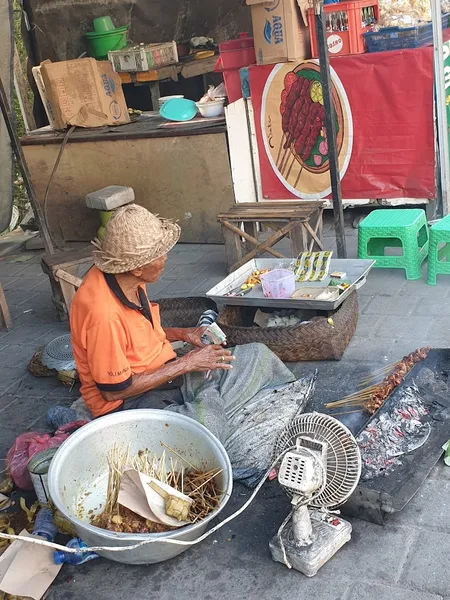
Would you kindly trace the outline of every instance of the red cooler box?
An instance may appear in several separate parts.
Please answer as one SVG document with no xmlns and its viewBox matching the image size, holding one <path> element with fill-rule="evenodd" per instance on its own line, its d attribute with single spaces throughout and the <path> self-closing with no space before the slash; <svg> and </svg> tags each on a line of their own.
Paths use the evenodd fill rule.
<svg viewBox="0 0 450 600">
<path fill-rule="evenodd" d="M 223 73 L 224 81 L 227 92 L 228 100 L 230 103 L 242 98 L 240 72 L 240 68 L 252 65 L 256 63 L 254 44 L 253 38 L 247 37 L 248 33 L 241 33 L 239 39 L 230 40 L 219 44 L 219 49 L 220 55 L 214 70 Z"/>
</svg>

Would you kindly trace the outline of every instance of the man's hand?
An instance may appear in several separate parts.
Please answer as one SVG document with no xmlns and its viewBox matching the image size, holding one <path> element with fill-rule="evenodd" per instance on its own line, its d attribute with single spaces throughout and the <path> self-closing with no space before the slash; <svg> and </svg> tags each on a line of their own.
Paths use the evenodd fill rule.
<svg viewBox="0 0 450 600">
<path fill-rule="evenodd" d="M 218 369 L 229 370 L 233 368 L 229 363 L 235 360 L 235 358 L 229 350 L 225 350 L 222 346 L 213 345 L 202 346 L 202 349 L 192 351 L 184 357 L 190 371 L 201 371 L 206 372 Z"/>
<path fill-rule="evenodd" d="M 185 329 L 183 331 L 184 336 L 183 341 L 199 348 L 202 348 L 206 345 L 202 342 L 201 338 L 207 328 L 206 326 L 200 326 L 202 327 Z"/>
<path fill-rule="evenodd" d="M 165 328 L 164 330 L 167 338 L 169 342 L 173 342 L 182 341 L 192 345 L 200 348 L 205 347 L 201 340 L 201 337 L 207 328 L 202 326 L 203 327 L 191 328 Z"/>
</svg>

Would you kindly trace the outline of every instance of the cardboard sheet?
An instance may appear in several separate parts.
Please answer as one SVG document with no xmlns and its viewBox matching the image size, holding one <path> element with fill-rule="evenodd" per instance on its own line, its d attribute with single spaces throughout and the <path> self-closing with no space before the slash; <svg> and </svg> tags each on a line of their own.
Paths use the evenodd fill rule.
<svg viewBox="0 0 450 600">
<path fill-rule="evenodd" d="M 0 557 L 0 590 L 12 595 L 40 600 L 57 576 L 62 566 L 54 564 L 52 548 L 15 540 Z M 19 535 L 27 537 L 33 537 L 24 529 Z"/>
<path fill-rule="evenodd" d="M 118 500 L 120 504 L 147 519 L 157 523 L 161 523 L 173 527 L 181 527 L 190 523 L 184 521 L 180 521 L 166 514 L 165 509 L 165 499 L 149 485 L 152 481 L 156 483 L 172 495 L 177 496 L 191 502 L 191 499 L 173 488 L 136 470 L 130 469 L 122 475 Z"/>
</svg>

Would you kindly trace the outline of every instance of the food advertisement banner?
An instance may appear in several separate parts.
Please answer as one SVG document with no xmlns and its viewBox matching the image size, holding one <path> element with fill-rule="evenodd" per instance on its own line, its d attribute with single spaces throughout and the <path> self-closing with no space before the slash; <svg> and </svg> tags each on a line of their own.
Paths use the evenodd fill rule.
<svg viewBox="0 0 450 600">
<path fill-rule="evenodd" d="M 343 199 L 410 198 L 433 198 L 435 194 L 435 161 L 433 111 L 433 69 L 431 48 L 415 49 L 347 56 L 331 59 L 332 91 Z M 306 199 L 325 198 L 331 195 L 327 138 L 324 122 L 323 96 L 318 61 L 314 59 L 302 62 L 250 67 L 249 74 L 259 153 L 263 198 L 268 199 Z"/>
</svg>

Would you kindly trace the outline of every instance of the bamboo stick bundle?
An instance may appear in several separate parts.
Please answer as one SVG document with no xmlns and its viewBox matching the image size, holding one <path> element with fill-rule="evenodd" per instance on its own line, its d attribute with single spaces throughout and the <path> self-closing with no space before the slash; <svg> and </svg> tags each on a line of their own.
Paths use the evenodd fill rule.
<svg viewBox="0 0 450 600">
<path fill-rule="evenodd" d="M 373 372 L 370 377 L 363 379 L 360 383 L 369 381 L 384 374 L 384 377 L 381 382 L 364 388 L 337 401 L 326 404 L 325 407 L 331 409 L 342 407 L 350 407 L 359 406 L 371 414 L 374 414 L 383 404 L 397 386 L 401 384 L 404 379 L 414 365 L 426 358 L 430 348 L 426 347 L 416 350 L 403 358 L 403 359 Z"/>
<path fill-rule="evenodd" d="M 127 469 L 134 469 L 163 483 L 167 484 L 193 499 L 189 512 L 189 522 L 194 523 L 204 518 L 218 506 L 222 496 L 222 492 L 218 487 L 216 479 L 223 469 L 214 469 L 203 471 L 193 465 L 169 446 L 162 444 L 165 448 L 159 457 L 147 450 L 138 452 L 135 456 L 131 454 L 131 444 L 125 448 L 114 445 L 107 454 L 108 468 L 108 477 L 107 496 L 103 512 L 92 519 L 93 525 L 119 532 L 123 531 L 131 533 L 135 531 L 140 533 L 165 531 L 172 528 L 149 521 L 118 504 L 121 477 Z M 168 451 L 176 456 L 169 456 Z M 184 463 L 190 468 L 185 468 Z"/>
</svg>

